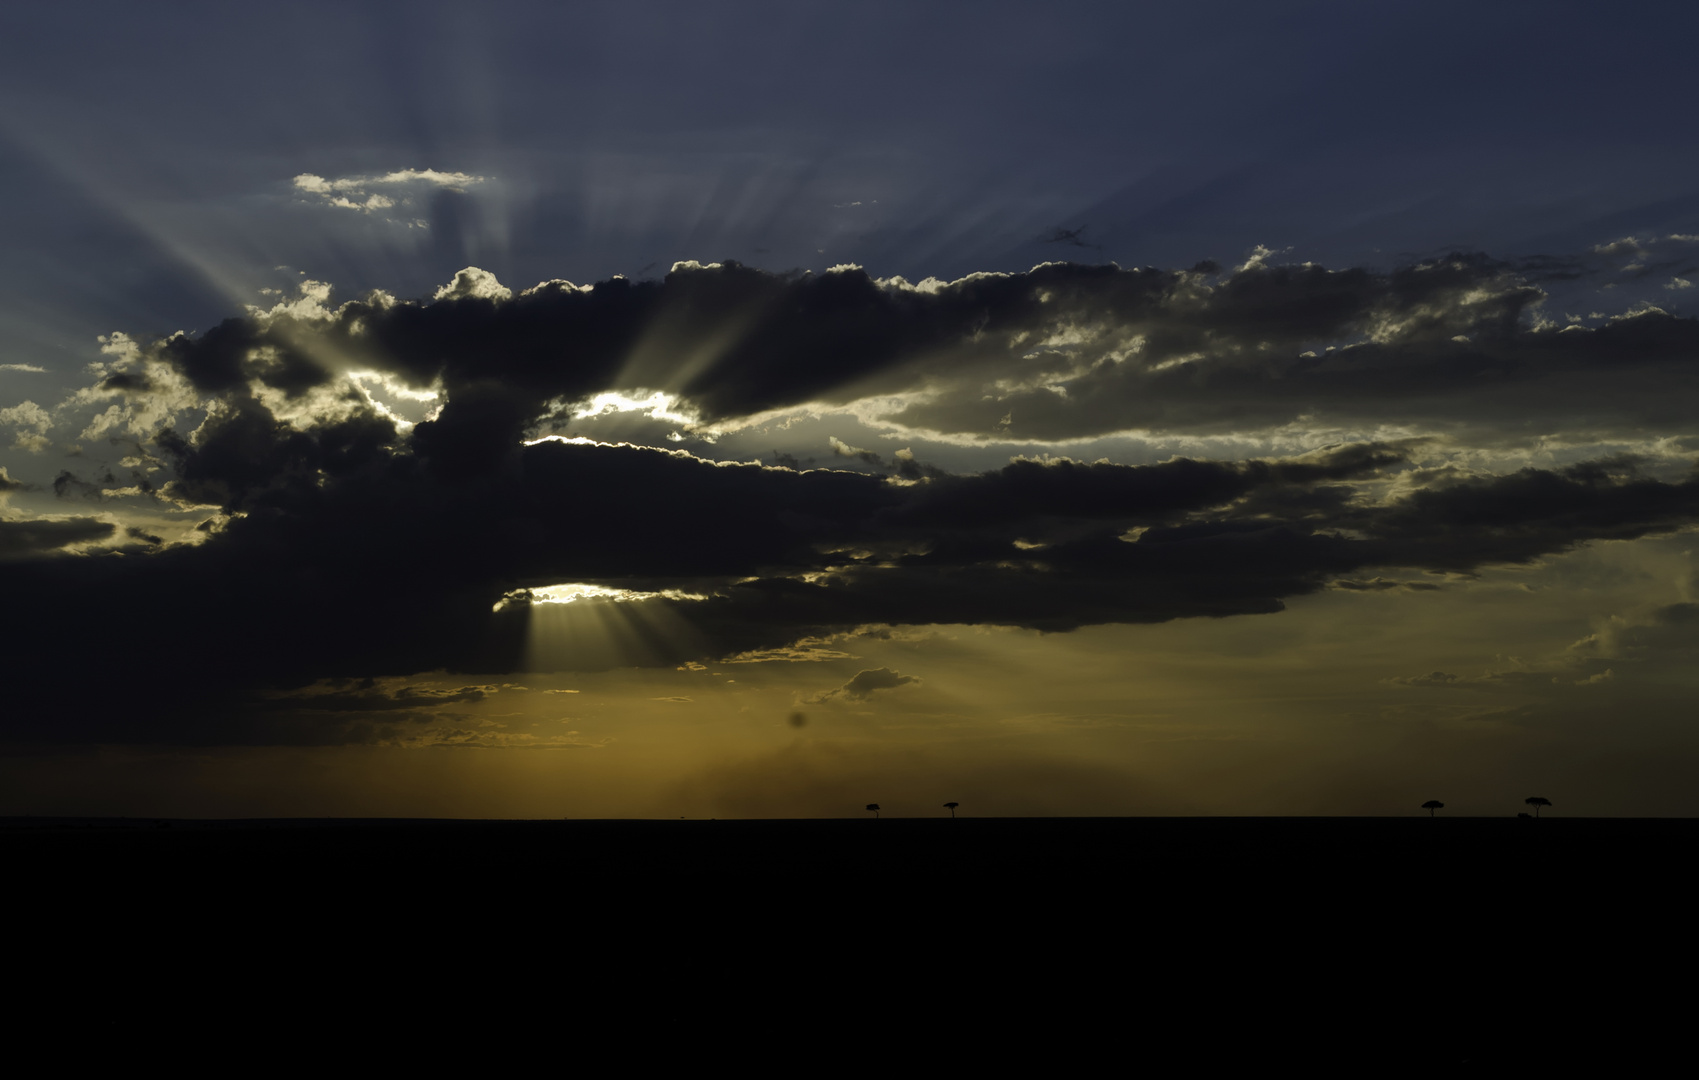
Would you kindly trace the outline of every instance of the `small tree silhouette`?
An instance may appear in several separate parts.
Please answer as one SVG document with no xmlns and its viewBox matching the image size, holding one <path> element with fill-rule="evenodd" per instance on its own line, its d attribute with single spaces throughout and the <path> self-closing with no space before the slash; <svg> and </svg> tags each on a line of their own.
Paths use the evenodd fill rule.
<svg viewBox="0 0 1699 1080">
<path fill-rule="evenodd" d="M 1539 818 L 1539 812 L 1542 807 L 1548 807 L 1553 804 L 1547 799 L 1542 797 L 1530 797 L 1524 800 L 1525 804 L 1533 807 L 1535 811 L 1535 817 Z"/>
<path fill-rule="evenodd" d="M 1444 807 L 1444 803 L 1437 800 L 1430 800 L 1422 804 L 1422 808 L 1430 810 L 1430 817 L 1433 817 L 1436 810 Z"/>
<path fill-rule="evenodd" d="M 959 804 L 960 803 L 952 801 L 942 805 L 951 811 L 951 815 L 952 821 L 955 817 L 955 811 Z"/>
<path fill-rule="evenodd" d="M 875 813 L 876 820 L 877 818 L 878 820 L 880 807 L 878 803 L 868 803 L 865 808 L 867 810 Z"/>
</svg>

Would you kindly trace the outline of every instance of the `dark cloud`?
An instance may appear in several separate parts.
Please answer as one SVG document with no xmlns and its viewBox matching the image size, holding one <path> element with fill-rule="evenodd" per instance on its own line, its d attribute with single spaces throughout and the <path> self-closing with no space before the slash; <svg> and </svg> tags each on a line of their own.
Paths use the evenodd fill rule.
<svg viewBox="0 0 1699 1080">
<path fill-rule="evenodd" d="M 1595 330 L 1526 330 L 1494 339 L 1359 343 L 1312 355 L 1261 349 L 1258 342 L 1238 343 L 1167 368 L 1099 365 L 1068 381 L 1066 398 L 1044 389 L 1022 390 L 971 406 L 956 401 L 912 406 L 892 418 L 905 423 L 949 431 L 989 431 L 1000 415 L 1011 415 L 1010 433 L 1037 439 L 1069 438 L 1078 433 L 1136 429 L 1218 432 L 1265 429 L 1308 418 L 1312 424 L 1345 426 L 1378 422 L 1421 423 L 1440 429 L 1499 425 L 1512 418 L 1534 424 L 1541 433 L 1564 429 L 1631 435 L 1638 424 L 1687 426 L 1681 412 L 1695 396 L 1693 359 L 1699 355 L 1699 331 L 1693 321 L 1653 313 Z M 1611 383 L 1611 395 L 1598 394 L 1600 379 Z"/>
<path fill-rule="evenodd" d="M 947 475 L 944 471 L 917 460 L 911 449 L 905 448 L 895 451 L 891 458 L 887 459 L 876 452 L 852 446 L 830 436 L 828 442 L 832 449 L 835 457 L 851 459 L 904 479 L 941 478 Z M 801 467 L 796 459 L 788 455 L 781 457 L 775 453 L 775 463 L 794 468 Z"/>
<path fill-rule="evenodd" d="M 1419 591 L 1436 591 L 1443 587 L 1435 583 L 1416 581 L 1402 581 L 1376 577 L 1368 580 L 1341 579 L 1330 583 L 1333 588 L 1354 592 Z"/>
<path fill-rule="evenodd" d="M 1462 680 L 1455 674 L 1437 671 L 1422 675 L 1397 677 L 1391 680 L 1394 684 L 1423 687 L 1436 687 L 1449 688 L 1457 686 Z"/>
<path fill-rule="evenodd" d="M 1598 470 L 1520 473 L 1420 490 L 1391 502 L 1339 500 L 1319 519 L 1304 494 L 1403 467 L 1397 448 L 1353 445 L 1292 459 L 1230 463 L 1179 460 L 1145 467 L 1021 461 L 990 473 L 907 483 L 866 474 L 708 462 L 674 450 L 548 442 L 526 447 L 476 484 L 436 469 L 406 448 L 388 448 L 337 474 L 325 470 L 324 428 L 305 433 L 237 415 L 241 439 L 215 425 L 203 445 L 176 445 L 183 481 L 224 494 L 233 513 L 199 545 L 118 557 L 7 565 L 0 573 L 12 610 L 40 632 L 13 645 L 14 659 L 48 673 L 71 662 L 57 643 L 77 638 L 91 610 L 147 613 L 148 633 L 103 663 L 113 693 L 158 670 L 167 657 L 194 658 L 175 701 L 87 711 L 70 721 L 52 709 L 54 681 L 40 681 L 7 721 L 19 734 L 90 725 L 110 739 L 115 723 L 182 740 L 241 740 L 255 733 L 221 727 L 220 711 L 269 687 L 434 670 L 497 672 L 519 667 L 529 604 L 492 609 L 504 594 L 532 583 L 599 580 L 637 589 L 683 585 L 710 598 L 644 601 L 670 607 L 695 635 L 654 642 L 653 662 L 671 664 L 764 649 L 870 624 L 995 623 L 1059 630 L 1100 623 L 1275 612 L 1288 600 L 1380 567 L 1466 572 L 1491 563 L 1525 561 L 1590 539 L 1635 537 L 1699 519 L 1699 487 Z M 344 691 L 323 704 L 378 710 L 427 703 Z M 112 525 L 92 522 L 54 534 L 54 545 L 111 535 Z"/>
<path fill-rule="evenodd" d="M 278 492 L 291 486 L 316 485 L 320 476 L 338 477 L 380 463 L 398 437 L 394 423 L 363 406 L 344 418 L 313 424 L 303 431 L 275 418 L 266 407 L 251 399 L 242 399 L 232 408 L 207 420 L 192 442 L 168 427 L 156 436 L 155 442 L 174 465 L 177 478 L 170 486 L 167 494 L 194 502 L 239 509 L 261 492 Z"/>
<path fill-rule="evenodd" d="M 301 709 L 340 712 L 387 712 L 399 710 L 415 710 L 451 704 L 477 702 L 499 692 L 500 688 L 492 685 L 475 685 L 441 689 L 424 687 L 404 686 L 391 692 L 376 686 L 375 680 L 366 678 L 350 689 L 319 689 L 276 697 L 272 703 L 281 710 Z"/>
<path fill-rule="evenodd" d="M 918 677 L 900 674 L 889 668 L 862 670 L 839 689 L 847 697 L 865 699 L 876 691 L 890 689 L 920 682 Z"/>
<path fill-rule="evenodd" d="M 103 391 L 119 391 L 127 393 L 146 393 L 154 389 L 153 381 L 144 373 L 117 373 L 107 377 L 98 384 L 98 388 Z"/>
<path fill-rule="evenodd" d="M 329 383 L 337 369 L 354 366 L 388 372 L 417 387 L 443 386 L 449 403 L 415 441 L 438 465 L 470 476 L 494 467 L 521 433 L 547 421 L 556 402 L 583 400 L 602 390 L 642 386 L 678 394 L 706 420 L 723 420 L 813 401 L 843 403 L 871 394 L 928 393 L 887 409 L 894 422 L 945 432 L 1055 440 L 1133 429 L 1212 432 L 1310 424 L 1421 423 L 1447 428 L 1504 422 L 1620 431 L 1641 424 L 1690 425 L 1699 324 L 1652 309 L 1591 327 L 1539 321 L 1543 281 L 1593 272 L 1576 264 L 1455 254 L 1387 271 L 1250 263 L 1234 271 L 1168 271 L 1051 263 L 1018 274 L 980 274 L 918 287 L 851 268 L 820 274 L 774 274 L 735 264 L 680 264 L 660 282 L 611 279 L 586 289 L 555 281 L 515 294 L 446 289 L 438 300 L 399 303 L 377 299 L 348 303 L 324 321 L 277 314 L 228 321 L 197 337 L 176 335 L 148 349 L 205 394 L 245 396 L 251 379 L 295 397 Z M 141 373 L 119 373 L 101 385 L 135 395 L 151 384 Z"/>
<path fill-rule="evenodd" d="M 82 479 L 68 470 L 62 470 L 54 479 L 52 486 L 55 496 L 59 498 L 72 498 L 77 497 L 98 501 L 102 496 L 100 485 Z M 108 483 L 115 482 L 115 478 L 109 472 L 102 482 Z"/>
<path fill-rule="evenodd" d="M 71 545 L 109 539 L 117 529 L 112 523 L 90 518 L 72 518 L 55 520 L 0 520 L 0 556 L 9 557 L 23 556 L 56 550 Z"/>
<path fill-rule="evenodd" d="M 1612 685 L 1616 680 L 1615 670 L 1595 664 L 1538 670 L 1518 669 L 1488 672 L 1475 676 L 1463 676 L 1437 671 L 1422 675 L 1392 678 L 1389 682 L 1393 685 L 1432 689 L 1451 689 L 1485 693 L 1508 694 L 1524 696 L 1565 698 L 1573 694 L 1576 686 L 1594 690 Z"/>
<path fill-rule="evenodd" d="M 807 703 L 818 704 L 837 699 L 864 701 L 877 691 L 894 689 L 906 685 L 917 684 L 921 681 L 918 677 L 901 674 L 889 668 L 882 668 L 862 670 L 840 687 L 812 695 L 806 699 Z"/>
<path fill-rule="evenodd" d="M 711 416 L 734 416 L 789 403 L 926 389 L 939 426 L 989 425 L 1013 405 L 1014 421 L 1073 435 L 1150 424 L 1167 430 L 1279 423 L 1334 406 L 1389 417 L 1415 405 L 1458 416 L 1549 417 L 1560 400 L 1598 415 L 1686 425 L 1693 322 L 1653 312 L 1580 332 L 1533 328 L 1534 267 L 1458 255 L 1390 272 L 1248 265 L 1230 274 L 1055 265 L 914 287 L 851 271 L 781 276 L 738 266 L 680 266 L 662 282 L 552 283 L 511 296 L 470 270 L 437 300 L 398 304 L 375 296 L 326 317 L 259 315 L 146 345 L 137 366 L 103 373 L 103 387 L 141 405 L 194 386 L 207 418 L 192 434 L 160 427 L 146 448 L 169 474 L 158 483 L 132 474 L 141 496 L 218 509 L 191 545 L 131 526 L 133 545 L 97 558 L 29 558 L 115 532 L 106 522 L 5 522 L 0 585 L 22 634 L 7 654 L 42 675 L 0 721 L 13 738 L 205 742 L 346 740 L 376 730 L 330 714 L 429 714 L 430 696 L 327 682 L 434 671 L 496 673 L 520 668 L 537 586 L 580 581 L 674 595 L 649 600 L 686 632 L 646 636 L 644 662 L 674 666 L 729 656 L 767 657 L 867 625 L 1001 624 L 1061 632 L 1089 625 L 1280 612 L 1287 600 L 1328 588 L 1361 592 L 1434 588 L 1409 574 L 1466 575 L 1604 539 L 1631 539 L 1699 522 L 1699 480 L 1660 478 L 1632 454 L 1498 475 L 1414 469 L 1422 438 L 1346 442 L 1290 457 L 1227 461 L 1185 458 L 1138 466 L 1044 458 L 965 475 L 836 442 L 836 459 L 859 470 L 709 461 L 678 450 L 548 439 L 525 443 L 569 401 L 613 387 L 672 386 Z M 441 393 L 438 411 L 409 430 L 353 389 L 344 370 L 374 370 Z M 65 644 L 87 633 L 91 611 L 134 620 L 91 687 Z M 56 494 L 102 497 L 104 485 L 64 471 Z M 165 674 L 174 692 L 140 701 L 130 688 Z M 58 695 L 75 678 L 86 706 L 67 715 Z M 564 652 L 553 664 L 595 666 L 616 660 Z M 1304 356 L 1328 338 L 1361 343 Z M 1041 385 L 1045 371 L 1067 376 L 1062 391 Z"/>
<path fill-rule="evenodd" d="M 1699 509 L 1699 481 L 1691 477 L 1674 484 L 1649 479 L 1612 477 L 1605 468 L 1583 467 L 1556 472 L 1529 468 L 1507 476 L 1471 480 L 1416 492 L 1392 505 L 1344 515 L 1341 524 L 1355 520 L 1386 549 L 1386 565 L 1420 566 L 1430 569 L 1468 570 L 1485 563 L 1520 563 L 1592 539 L 1633 539 L 1693 522 Z"/>
</svg>

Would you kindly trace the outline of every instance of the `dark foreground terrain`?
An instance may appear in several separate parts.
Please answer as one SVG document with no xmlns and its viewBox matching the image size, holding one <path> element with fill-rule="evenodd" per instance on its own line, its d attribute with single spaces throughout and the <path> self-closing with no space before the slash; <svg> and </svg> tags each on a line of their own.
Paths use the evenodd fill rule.
<svg viewBox="0 0 1699 1080">
<path fill-rule="evenodd" d="M 773 1031 L 819 1030 L 844 1062 L 912 1043 L 926 1063 L 1092 1072 L 1105 1052 L 1186 1074 L 1256 1062 L 1393 1074 L 1407 1067 L 1607 1066 L 1658 1061 L 1687 1026 L 1685 979 L 1693 961 L 1692 867 L 1699 821 L 1626 819 L 961 819 L 777 821 L 198 821 L 19 819 L 0 820 L 0 843 L 21 938 L 54 959 L 30 984 L 45 992 L 144 1001 L 160 972 L 189 973 L 200 991 L 267 1003 L 244 1016 L 272 1016 L 275 993 L 307 981 L 312 1009 L 352 1010 L 367 1022 L 425 1006 L 453 1011 L 506 994 L 514 1009 L 566 1010 L 589 1024 L 607 1011 L 716 1018 Z"/>
</svg>

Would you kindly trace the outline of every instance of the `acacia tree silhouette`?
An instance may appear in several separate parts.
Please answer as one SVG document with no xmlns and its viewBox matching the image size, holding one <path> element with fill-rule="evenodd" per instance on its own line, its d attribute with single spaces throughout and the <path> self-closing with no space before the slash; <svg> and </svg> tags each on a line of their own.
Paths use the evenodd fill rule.
<svg viewBox="0 0 1699 1080">
<path fill-rule="evenodd" d="M 959 804 L 960 803 L 952 801 L 942 805 L 950 810 L 952 821 L 955 817 L 955 811 Z"/>
<path fill-rule="evenodd" d="M 1434 812 L 1438 809 L 1443 808 L 1445 804 L 1437 800 L 1430 800 L 1422 804 L 1422 808 L 1430 810 L 1430 818 L 1434 817 Z"/>
<path fill-rule="evenodd" d="M 865 808 L 867 810 L 875 813 L 876 821 L 879 817 L 880 806 L 876 803 L 868 803 Z"/>
<path fill-rule="evenodd" d="M 1537 820 L 1541 808 L 1553 805 L 1547 798 L 1537 797 L 1530 797 L 1524 800 L 1525 804 L 1533 807 L 1535 811 L 1535 816 Z"/>
</svg>

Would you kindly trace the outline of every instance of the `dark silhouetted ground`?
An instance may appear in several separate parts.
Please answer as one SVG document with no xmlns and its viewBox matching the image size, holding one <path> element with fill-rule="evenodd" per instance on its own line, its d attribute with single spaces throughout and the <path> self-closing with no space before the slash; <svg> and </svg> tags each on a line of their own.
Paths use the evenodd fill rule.
<svg viewBox="0 0 1699 1080">
<path fill-rule="evenodd" d="M 728 1017 L 766 1033 L 817 1030 L 843 1063 L 900 1043 L 940 1068 L 983 1063 L 1066 1072 L 1149 1066 L 1204 1072 L 1245 1063 L 1387 1072 L 1650 1062 L 1676 1034 L 1692 937 L 1687 868 L 1699 820 L 1420 818 L 1401 819 L 863 819 L 796 821 L 198 821 L 13 819 L 0 822 L 0 842 L 21 937 L 54 961 L 31 979 L 40 992 L 145 1000 L 162 972 L 267 1000 L 302 981 L 364 1022 L 495 994 L 516 994 L 515 1007 Z"/>
</svg>

